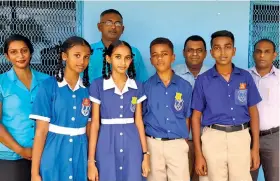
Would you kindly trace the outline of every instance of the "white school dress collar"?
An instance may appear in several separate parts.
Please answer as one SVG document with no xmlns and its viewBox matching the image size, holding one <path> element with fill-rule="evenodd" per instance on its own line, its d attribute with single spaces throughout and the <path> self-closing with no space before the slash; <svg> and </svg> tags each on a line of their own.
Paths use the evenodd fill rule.
<svg viewBox="0 0 280 181">
<path fill-rule="evenodd" d="M 86 88 L 83 84 L 83 82 L 81 78 L 79 78 L 73 90 L 72 88 L 71 88 L 65 79 L 64 77 L 62 82 L 56 82 L 58 83 L 58 87 L 63 87 L 67 85 L 68 85 L 68 86 L 73 92 L 79 89 L 80 87 L 85 88 Z"/>
<path fill-rule="evenodd" d="M 112 88 L 116 89 L 114 91 L 115 94 L 122 95 L 128 91 L 128 88 L 136 89 L 138 88 L 136 83 L 134 79 L 131 79 L 128 77 L 124 87 L 121 93 L 121 91 L 120 91 L 114 82 L 112 78 L 112 76 L 110 76 L 110 78 L 106 80 L 107 79 L 104 79 L 103 84 L 103 90 L 114 89 Z"/>
</svg>

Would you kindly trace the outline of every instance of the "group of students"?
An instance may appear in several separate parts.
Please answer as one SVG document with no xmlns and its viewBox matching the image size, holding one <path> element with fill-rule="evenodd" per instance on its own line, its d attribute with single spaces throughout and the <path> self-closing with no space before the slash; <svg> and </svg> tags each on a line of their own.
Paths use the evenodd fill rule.
<svg viewBox="0 0 280 181">
<path fill-rule="evenodd" d="M 111 9 L 102 12 L 98 28 L 102 34 L 102 41 L 91 45 L 81 37 L 70 37 L 60 46 L 60 54 L 54 78 L 30 68 L 30 61 L 34 50 L 30 40 L 20 35 L 13 35 L 6 39 L 4 46 L 5 57 L 14 65 L 9 71 L 0 75 L 0 106 L 1 110 L 0 139 L 0 181 L 64 181 L 68 180 L 81 181 L 143 181 L 187 181 L 191 180 L 228 181 L 257 181 L 257 172 L 250 172 L 258 169 L 261 163 L 264 169 L 266 180 L 273 181 L 279 180 L 279 118 L 277 107 L 279 110 L 279 71 L 272 64 L 277 55 L 275 45 L 271 40 L 263 39 L 257 42 L 254 47 L 254 57 L 256 66 L 248 71 L 236 67 L 232 62 L 236 50 L 234 46 L 234 34 L 225 30 L 214 32 L 211 37 L 211 54 L 215 61 L 215 67 L 208 68 L 202 64 L 207 53 L 205 40 L 197 35 L 189 37 L 184 44 L 183 52 L 186 63 L 172 67 L 175 57 L 173 44 L 169 39 L 161 37 L 154 39 L 150 44 L 150 62 L 156 68 L 156 73 L 144 82 L 146 75 L 139 51 L 124 41 L 118 40 L 124 29 L 121 13 Z"/>
</svg>

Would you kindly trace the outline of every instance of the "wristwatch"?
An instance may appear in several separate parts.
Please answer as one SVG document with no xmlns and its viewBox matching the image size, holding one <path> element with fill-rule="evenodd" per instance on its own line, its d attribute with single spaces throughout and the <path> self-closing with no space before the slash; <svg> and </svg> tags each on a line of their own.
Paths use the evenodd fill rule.
<svg viewBox="0 0 280 181">
<path fill-rule="evenodd" d="M 146 155 L 150 155 L 150 152 L 146 151 L 147 152 L 143 152 L 143 155 L 148 154 Z"/>
</svg>

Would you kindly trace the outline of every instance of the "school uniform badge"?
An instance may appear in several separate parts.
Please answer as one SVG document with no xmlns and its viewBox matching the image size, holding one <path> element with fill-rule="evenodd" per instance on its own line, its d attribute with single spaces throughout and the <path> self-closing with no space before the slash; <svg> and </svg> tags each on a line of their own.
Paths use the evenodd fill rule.
<svg viewBox="0 0 280 181">
<path fill-rule="evenodd" d="M 82 102 L 82 107 L 81 112 L 84 116 L 88 116 L 90 112 L 91 107 L 91 103 L 89 98 L 84 98 Z"/>
<path fill-rule="evenodd" d="M 174 108 L 178 111 L 182 110 L 184 101 L 183 101 L 182 97 L 182 93 L 178 92 L 176 92 L 175 99 Z"/>
<path fill-rule="evenodd" d="M 247 94 L 248 90 L 246 88 L 246 83 L 240 83 L 239 88 L 239 89 L 235 91 L 235 103 L 238 105 L 246 105 L 247 103 Z"/>
<path fill-rule="evenodd" d="M 132 97 L 131 101 L 130 110 L 133 112 L 135 112 L 137 101 L 137 97 Z"/>
</svg>

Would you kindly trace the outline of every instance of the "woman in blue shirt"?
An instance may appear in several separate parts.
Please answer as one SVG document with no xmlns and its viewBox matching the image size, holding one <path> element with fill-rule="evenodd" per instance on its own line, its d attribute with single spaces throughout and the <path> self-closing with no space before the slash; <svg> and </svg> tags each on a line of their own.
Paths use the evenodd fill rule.
<svg viewBox="0 0 280 181">
<path fill-rule="evenodd" d="M 7 38 L 4 44 L 4 53 L 6 58 L 12 63 L 13 67 L 7 72 L 0 75 L 0 170 L 1 180 L 6 181 L 30 181 L 31 177 L 30 175 L 33 139 L 34 137 L 34 121 L 28 118 L 31 111 L 32 104 L 37 92 L 38 88 L 42 81 L 49 76 L 31 69 L 30 66 L 31 57 L 34 50 L 30 40 L 22 35 L 15 34 Z"/>
</svg>

